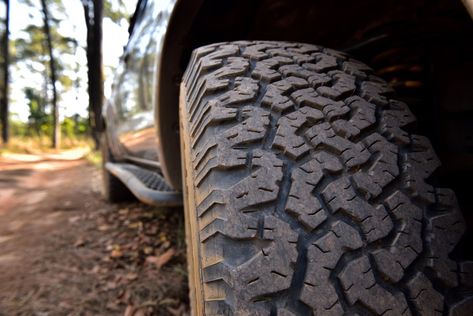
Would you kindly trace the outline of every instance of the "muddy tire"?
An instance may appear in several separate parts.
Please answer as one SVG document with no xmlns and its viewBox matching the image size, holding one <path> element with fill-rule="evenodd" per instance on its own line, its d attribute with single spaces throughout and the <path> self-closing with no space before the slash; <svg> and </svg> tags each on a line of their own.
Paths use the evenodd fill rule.
<svg viewBox="0 0 473 316">
<path fill-rule="evenodd" d="M 101 136 L 100 140 L 102 159 L 102 192 L 104 197 L 107 202 L 112 203 L 117 203 L 129 201 L 134 200 L 134 196 L 124 184 L 116 177 L 108 171 L 105 167 L 106 162 L 114 162 L 113 156 L 109 149 L 105 134 L 104 132 Z"/>
<path fill-rule="evenodd" d="M 275 42 L 235 42 L 210 45 L 195 50 L 181 85 L 180 118 L 192 309 L 192 315 L 430 315 L 438 314 L 467 315 L 472 311 L 473 262 L 458 262 L 449 256 L 464 233 L 465 225 L 452 190 L 432 186 L 430 179 L 439 162 L 427 138 L 410 133 L 415 119 L 407 106 L 393 98 L 393 91 L 365 65 L 339 52 L 312 45 Z"/>
</svg>

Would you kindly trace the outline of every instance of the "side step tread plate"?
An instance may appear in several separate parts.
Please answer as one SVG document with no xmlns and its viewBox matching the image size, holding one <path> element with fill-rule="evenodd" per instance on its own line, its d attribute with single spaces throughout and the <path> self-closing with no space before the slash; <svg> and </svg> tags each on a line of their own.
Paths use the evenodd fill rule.
<svg viewBox="0 0 473 316">
<path fill-rule="evenodd" d="M 111 173 L 122 181 L 136 197 L 139 200 L 145 203 L 158 206 L 182 206 L 182 193 L 174 190 L 167 184 L 162 176 L 156 172 L 134 165 L 126 163 L 117 163 L 107 162 L 104 167 Z"/>
</svg>

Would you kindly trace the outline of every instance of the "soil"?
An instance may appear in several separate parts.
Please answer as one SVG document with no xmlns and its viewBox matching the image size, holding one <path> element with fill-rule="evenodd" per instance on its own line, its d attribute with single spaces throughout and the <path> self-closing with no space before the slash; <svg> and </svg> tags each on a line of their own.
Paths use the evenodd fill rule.
<svg viewBox="0 0 473 316">
<path fill-rule="evenodd" d="M 102 198 L 100 192 L 100 170 L 85 160 L 76 151 L 54 155 L 17 155 L 1 156 L 0 162 L 0 315 L 121 315 L 132 316 L 155 315 L 188 315 L 187 280 L 183 215 L 182 209 L 176 208 L 162 209 L 146 206 L 137 202 L 115 205 L 107 204 Z"/>
</svg>

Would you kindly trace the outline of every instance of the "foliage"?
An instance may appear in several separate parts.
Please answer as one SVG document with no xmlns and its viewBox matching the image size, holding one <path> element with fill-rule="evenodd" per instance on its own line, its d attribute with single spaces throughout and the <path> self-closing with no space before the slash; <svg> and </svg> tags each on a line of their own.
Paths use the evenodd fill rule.
<svg viewBox="0 0 473 316">
<path fill-rule="evenodd" d="M 23 29 L 10 39 L 11 62 L 11 72 L 20 77 L 27 86 L 16 86 L 17 91 L 24 92 L 24 105 L 28 107 L 29 113 L 27 122 L 22 122 L 10 114 L 10 131 L 13 137 L 36 139 L 42 144 L 47 136 L 52 134 L 52 101 L 50 73 L 51 72 L 50 61 L 43 22 L 41 18 L 42 14 L 41 0 L 18 0 L 19 3 L 27 4 L 28 8 L 24 13 L 25 17 L 15 16 L 11 19 L 23 19 L 25 23 Z M 60 26 L 67 22 L 69 18 L 66 8 L 68 2 L 61 0 L 45 0 L 49 12 L 50 32 L 53 45 L 54 65 L 56 70 L 58 99 L 62 102 L 60 108 L 72 106 L 73 102 L 64 103 L 80 89 L 81 81 L 86 79 L 78 75 L 81 63 L 77 56 L 83 53 L 86 47 L 82 47 L 77 39 L 76 34 L 64 33 Z M 74 115 L 75 116 L 62 118 L 61 133 L 65 141 L 85 137 L 91 133 L 90 119 Z M 125 24 L 130 17 L 124 0 L 103 0 L 103 17 L 121 25 Z M 22 103 L 23 99 L 17 99 L 15 93 L 12 109 L 16 109 L 14 104 Z M 3 16 L 0 16 L 0 40 L 3 32 Z M 93 0 L 73 0 L 84 4 Z M 3 83 L 1 75 L 0 77 L 0 87 Z M 0 53 L 0 63 L 3 58 Z M 30 18 L 25 18 L 27 14 Z"/>
<path fill-rule="evenodd" d="M 65 117 L 61 124 L 61 129 L 62 135 L 66 138 L 70 138 L 85 136 L 88 134 L 89 129 L 88 120 L 79 116 L 76 113 L 73 117 Z"/>
<path fill-rule="evenodd" d="M 48 134 L 50 131 L 51 118 L 44 109 L 45 102 L 44 98 L 39 95 L 34 89 L 30 88 L 25 88 L 25 95 L 29 102 L 28 104 L 30 113 L 28 119 L 27 128 L 26 134 L 30 136 L 33 131 L 36 136 L 40 136 L 43 134 Z"/>
<path fill-rule="evenodd" d="M 51 148 L 51 140 L 49 136 L 22 136 L 19 135 L 11 137 L 9 143 L 6 145 L 0 145 L 0 155 L 3 153 L 11 153 L 34 154 L 39 154 L 43 153 L 56 152 L 56 150 Z M 62 138 L 61 149 L 86 148 L 93 149 L 93 143 L 89 137 L 81 137 L 76 136 L 73 138 Z M 11 125 L 12 130 L 19 128 L 24 130 L 24 126 L 18 126 L 18 120 Z"/>
<path fill-rule="evenodd" d="M 13 136 L 8 146 L 3 148 L 3 151 L 26 153 L 35 153 L 47 151 L 46 148 L 51 147 L 51 141 L 50 136 L 52 127 L 50 123 L 51 117 L 40 111 L 31 111 L 39 116 L 32 119 L 32 114 L 27 122 L 23 122 L 10 116 L 10 131 Z M 60 148 L 65 149 L 76 147 L 91 147 L 92 142 L 89 137 L 89 127 L 87 118 L 80 117 L 78 114 L 73 116 L 64 118 L 61 124 L 62 143 Z M 32 107 L 35 108 L 38 104 L 38 99 L 32 100 Z"/>
<path fill-rule="evenodd" d="M 101 152 L 96 150 L 92 150 L 88 152 L 88 153 L 85 157 L 87 161 L 93 165 L 98 168 L 101 167 L 102 163 L 102 159 Z"/>
<path fill-rule="evenodd" d="M 30 112 L 28 119 L 30 130 L 37 135 L 42 135 L 48 132 L 53 135 L 55 142 L 57 137 L 54 131 L 55 122 L 58 118 L 56 111 L 61 94 L 70 90 L 74 83 L 70 76 L 76 69 L 76 63 L 71 63 L 67 56 L 74 56 L 78 45 L 77 40 L 62 34 L 57 30 L 61 21 L 67 18 L 63 2 L 59 0 L 43 0 L 41 5 L 36 0 L 20 0 L 37 12 L 43 12 L 44 23 L 32 22 L 24 26 L 23 36 L 17 37 L 13 42 L 14 59 L 12 61 L 16 67 L 29 70 L 31 77 L 38 76 L 43 78 L 43 84 L 33 83 L 24 89 Z M 52 87 L 52 99 L 49 91 Z"/>
<path fill-rule="evenodd" d="M 115 23 L 120 24 L 129 19 L 130 17 L 129 13 L 126 10 L 123 0 L 108 0 L 104 1 L 104 17 L 108 17 L 109 18 Z"/>
</svg>

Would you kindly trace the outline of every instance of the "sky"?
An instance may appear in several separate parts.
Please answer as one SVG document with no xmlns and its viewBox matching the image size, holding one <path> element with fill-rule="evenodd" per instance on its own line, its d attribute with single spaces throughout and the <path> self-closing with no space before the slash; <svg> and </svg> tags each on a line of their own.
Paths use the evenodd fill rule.
<svg viewBox="0 0 473 316">
<path fill-rule="evenodd" d="M 74 56 L 55 56 L 65 62 L 78 63 L 78 71 L 73 71 L 66 73 L 73 81 L 77 76 L 81 79 L 79 87 L 70 89 L 67 93 L 62 93 L 59 103 L 60 117 L 69 116 L 77 113 L 86 118 L 87 114 L 88 99 L 87 90 L 87 66 L 85 49 L 78 49 Z M 113 76 L 112 68 L 116 67 L 122 54 L 128 38 L 128 23 L 116 24 L 107 18 L 103 19 L 103 56 L 105 80 L 104 87 L 104 93 L 107 99 L 110 95 Z M 24 88 L 28 86 L 42 87 L 44 80 L 39 68 L 37 73 L 33 73 L 25 67 L 15 66 L 10 68 L 10 111 L 15 119 L 27 121 L 29 113 L 27 101 L 24 95 Z M 80 0 L 63 0 L 68 18 L 58 25 L 58 32 L 65 36 L 77 38 L 80 47 L 85 48 L 86 44 L 86 29 L 82 4 Z M 22 30 L 29 24 L 42 25 L 42 15 L 39 11 L 39 0 L 32 0 L 38 4 L 34 9 L 17 0 L 10 0 L 10 24 L 11 40 L 28 35 Z M 136 5 L 136 0 L 123 0 L 127 12 L 132 14 Z M 4 8 L 0 8 L 0 12 L 4 13 Z"/>
</svg>

